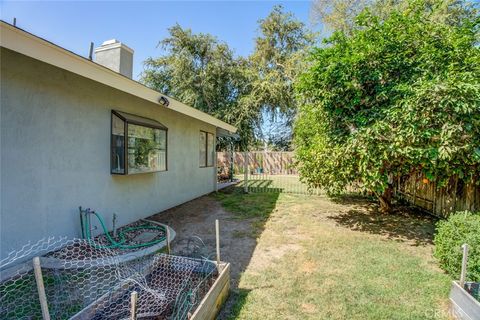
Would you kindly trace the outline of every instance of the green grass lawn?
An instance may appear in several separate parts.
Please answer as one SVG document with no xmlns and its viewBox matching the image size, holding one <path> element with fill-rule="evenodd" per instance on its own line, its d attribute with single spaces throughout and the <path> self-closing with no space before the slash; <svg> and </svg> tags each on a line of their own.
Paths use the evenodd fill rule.
<svg viewBox="0 0 480 320">
<path fill-rule="evenodd" d="M 434 220 L 403 210 L 398 210 L 395 214 L 388 216 L 377 213 L 375 205 L 361 198 L 347 198 L 330 200 L 325 197 L 274 193 L 256 193 L 244 195 L 237 190 L 229 193 L 219 193 L 216 197 L 228 211 L 234 212 L 239 219 L 252 219 L 257 222 L 251 225 L 259 231 L 246 236 L 257 237 L 257 246 L 232 295 L 235 301 L 228 314 L 233 319 L 448 319 L 448 297 L 451 279 L 438 268 L 432 254 L 433 246 L 431 241 L 434 230 Z"/>
<path fill-rule="evenodd" d="M 248 182 L 249 189 L 253 192 L 280 192 L 302 194 L 313 194 L 318 195 L 322 193 L 320 189 L 309 190 L 306 184 L 302 183 L 297 175 L 281 175 L 259 174 L 253 174 L 248 177 L 249 181 Z M 239 174 L 234 176 L 234 178 L 240 180 L 238 186 L 243 188 L 244 184 L 244 175 Z"/>
</svg>

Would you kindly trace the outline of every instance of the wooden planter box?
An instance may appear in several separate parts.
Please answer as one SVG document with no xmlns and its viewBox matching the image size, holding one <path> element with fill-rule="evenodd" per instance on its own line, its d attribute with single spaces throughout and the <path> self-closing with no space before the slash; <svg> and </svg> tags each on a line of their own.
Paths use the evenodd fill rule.
<svg viewBox="0 0 480 320">
<path fill-rule="evenodd" d="M 468 320 L 476 320 L 480 319 L 480 303 L 464 289 L 460 285 L 457 281 L 453 281 L 450 296 L 451 305 L 453 314 L 457 319 Z"/>
<path fill-rule="evenodd" d="M 193 313 L 188 315 L 188 320 L 213 320 L 219 312 L 229 293 L 230 285 L 230 263 L 221 262 L 217 265 L 218 271 L 218 277 L 210 288 Z M 117 285 L 111 292 L 108 292 L 72 317 L 68 320 L 86 320 L 94 318 L 98 311 L 98 310 L 103 308 L 106 301 L 120 299 L 125 299 L 125 293 L 133 290 L 135 283 L 131 281 L 127 281 Z M 146 316 L 145 314 L 139 314 L 139 319 Z M 128 294 L 127 299 L 130 297 Z"/>
<path fill-rule="evenodd" d="M 214 320 L 228 296 L 230 287 L 230 264 L 221 262 L 218 266 L 219 270 L 219 275 L 218 277 L 208 292 L 202 300 L 191 317 L 188 319 L 193 320 Z"/>
</svg>

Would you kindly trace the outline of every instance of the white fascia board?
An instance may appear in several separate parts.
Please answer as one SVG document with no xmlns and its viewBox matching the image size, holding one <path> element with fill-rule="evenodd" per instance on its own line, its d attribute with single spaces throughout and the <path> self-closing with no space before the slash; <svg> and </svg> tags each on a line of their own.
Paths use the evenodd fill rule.
<svg viewBox="0 0 480 320">
<path fill-rule="evenodd" d="M 180 113 L 234 133 L 237 129 L 233 126 L 222 121 L 199 110 L 188 106 L 172 98 L 166 96 L 118 73 L 47 41 L 18 28 L 1 21 L 0 22 L 0 45 L 11 50 L 71 72 L 106 85 L 154 103 L 160 107 L 170 109 Z M 158 103 L 160 97 L 167 97 L 170 103 L 167 108 Z"/>
</svg>

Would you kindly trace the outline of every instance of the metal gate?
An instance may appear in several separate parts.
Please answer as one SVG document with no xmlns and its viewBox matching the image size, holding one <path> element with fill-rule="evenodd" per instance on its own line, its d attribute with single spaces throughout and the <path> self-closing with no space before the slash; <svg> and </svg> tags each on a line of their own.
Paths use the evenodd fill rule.
<svg viewBox="0 0 480 320">
<path fill-rule="evenodd" d="M 309 189 L 306 184 L 302 183 L 297 170 L 294 165 L 294 152 L 255 151 L 248 152 L 217 152 L 217 159 L 219 183 L 227 183 L 232 180 L 237 182 L 236 186 L 241 187 L 251 192 L 266 192 L 306 194 L 313 194 L 317 195 L 321 193 L 321 189 Z"/>
</svg>

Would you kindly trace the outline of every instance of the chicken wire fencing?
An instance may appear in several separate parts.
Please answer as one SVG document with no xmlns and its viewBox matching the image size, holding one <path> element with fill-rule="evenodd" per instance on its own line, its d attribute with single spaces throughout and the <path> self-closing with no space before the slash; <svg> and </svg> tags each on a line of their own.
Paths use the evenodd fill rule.
<svg viewBox="0 0 480 320">
<path fill-rule="evenodd" d="M 137 292 L 136 319 L 188 319 L 215 281 L 218 274 L 216 264 L 209 260 L 158 253 L 142 256 L 131 252 L 121 255 L 90 240 L 78 239 L 73 240 L 48 238 L 25 246 L 20 250 L 11 253 L 0 262 L 0 313 L 2 319 L 42 319 L 41 299 L 42 295 L 38 289 L 32 257 L 40 257 L 41 276 L 44 288 L 44 299 L 51 319 L 129 319 L 131 315 L 131 292 Z"/>
</svg>

